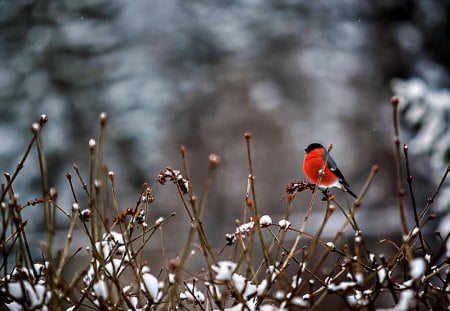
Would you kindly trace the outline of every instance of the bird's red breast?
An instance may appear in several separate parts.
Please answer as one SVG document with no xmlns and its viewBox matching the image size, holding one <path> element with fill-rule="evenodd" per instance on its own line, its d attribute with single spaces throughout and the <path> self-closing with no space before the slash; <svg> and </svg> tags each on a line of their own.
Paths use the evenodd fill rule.
<svg viewBox="0 0 450 311">
<path fill-rule="evenodd" d="M 317 184 L 320 175 L 320 171 L 325 167 L 324 173 L 320 181 L 320 186 L 324 187 L 328 187 L 335 186 L 338 182 L 338 178 L 329 168 L 325 163 L 324 154 L 325 150 L 322 148 L 317 148 L 305 154 L 303 165 L 303 169 L 305 174 L 313 183 Z"/>
</svg>

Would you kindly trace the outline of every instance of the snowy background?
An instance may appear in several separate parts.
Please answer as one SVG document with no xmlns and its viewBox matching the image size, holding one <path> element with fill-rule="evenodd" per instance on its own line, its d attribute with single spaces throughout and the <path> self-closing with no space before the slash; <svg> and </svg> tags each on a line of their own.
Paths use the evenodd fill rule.
<svg viewBox="0 0 450 311">
<path fill-rule="evenodd" d="M 242 211 L 248 172 L 243 133 L 251 131 L 258 203 L 261 213 L 282 215 L 286 203 L 283 199 L 285 184 L 304 177 L 300 168 L 304 149 L 310 142 L 334 143 L 332 154 L 355 192 L 359 192 L 374 163 L 380 164 L 380 170 L 360 215 L 362 223 L 367 219 L 367 234 L 398 233 L 398 212 L 395 208 L 395 192 L 390 97 L 397 93 L 402 101 L 402 142 L 410 144 L 418 206 L 423 207 L 447 167 L 450 151 L 450 96 L 449 92 L 450 44 L 450 3 L 446 1 L 304 1 L 300 0 L 272 1 L 91 0 L 65 1 L 0 0 L 0 171 L 13 172 L 31 135 L 30 124 L 45 112 L 50 120 L 44 130 L 44 145 L 48 158 L 51 185 L 58 190 L 61 205 L 68 210 L 72 203 L 65 175 L 76 161 L 87 175 L 88 163 L 88 140 L 98 134 L 98 114 L 103 111 L 109 115 L 105 162 L 115 172 L 122 209 L 133 206 L 144 181 L 153 182 L 160 170 L 167 166 L 182 168 L 178 146 L 186 144 L 195 191 L 200 194 L 208 166 L 208 154 L 217 153 L 222 160 L 205 212 L 207 233 L 221 244 L 225 232 L 234 231 L 234 221 Z M 188 230 L 178 197 L 172 197 L 175 189 L 155 187 L 154 218 L 177 211 L 180 216 L 167 229 Z M 39 196 L 39 166 L 34 152 L 15 186 L 23 202 Z M 450 204 L 450 186 L 439 197 L 439 213 L 446 213 Z M 302 193 L 295 203 L 299 218 L 305 212 L 308 196 Z M 38 230 L 43 226 L 37 217 L 28 224 Z M 42 211 L 29 209 L 30 217 Z M 448 233 L 450 221 L 441 225 Z"/>
</svg>

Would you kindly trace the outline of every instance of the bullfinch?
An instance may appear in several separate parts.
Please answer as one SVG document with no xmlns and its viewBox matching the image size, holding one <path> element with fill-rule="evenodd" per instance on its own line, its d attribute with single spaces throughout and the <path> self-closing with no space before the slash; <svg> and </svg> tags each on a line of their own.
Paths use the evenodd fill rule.
<svg viewBox="0 0 450 311">
<path fill-rule="evenodd" d="M 318 186 L 322 188 L 337 187 L 344 190 L 357 199 L 357 197 L 352 191 L 347 181 L 326 149 L 320 143 L 311 143 L 305 150 L 306 153 L 304 158 L 303 167 L 304 173 L 312 183 L 317 184 L 320 175 L 322 175 Z M 324 169 L 323 176 L 321 173 L 322 169 Z"/>
</svg>

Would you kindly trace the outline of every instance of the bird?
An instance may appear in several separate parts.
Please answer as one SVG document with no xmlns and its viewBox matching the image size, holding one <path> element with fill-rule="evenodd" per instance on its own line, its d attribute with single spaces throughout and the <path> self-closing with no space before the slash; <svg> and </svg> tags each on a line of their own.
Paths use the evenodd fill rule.
<svg viewBox="0 0 450 311">
<path fill-rule="evenodd" d="M 322 175 L 318 187 L 323 188 L 337 187 L 344 190 L 357 199 L 357 197 L 351 189 L 348 183 L 342 173 L 333 159 L 326 149 L 320 143 L 311 143 L 305 150 L 306 153 L 304 157 L 303 170 L 308 179 L 314 184 L 318 183 L 320 175 Z M 320 173 L 324 169 L 323 175 Z"/>
</svg>

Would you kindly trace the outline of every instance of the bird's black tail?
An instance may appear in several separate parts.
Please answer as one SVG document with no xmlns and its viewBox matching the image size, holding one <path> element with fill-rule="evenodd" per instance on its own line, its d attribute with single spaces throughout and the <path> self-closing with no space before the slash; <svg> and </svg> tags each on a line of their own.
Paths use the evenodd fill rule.
<svg viewBox="0 0 450 311">
<path fill-rule="evenodd" d="M 353 192 L 350 188 L 350 186 L 344 181 L 342 184 L 346 192 L 347 192 L 355 198 L 357 198 L 357 195 L 354 193 Z"/>
</svg>

